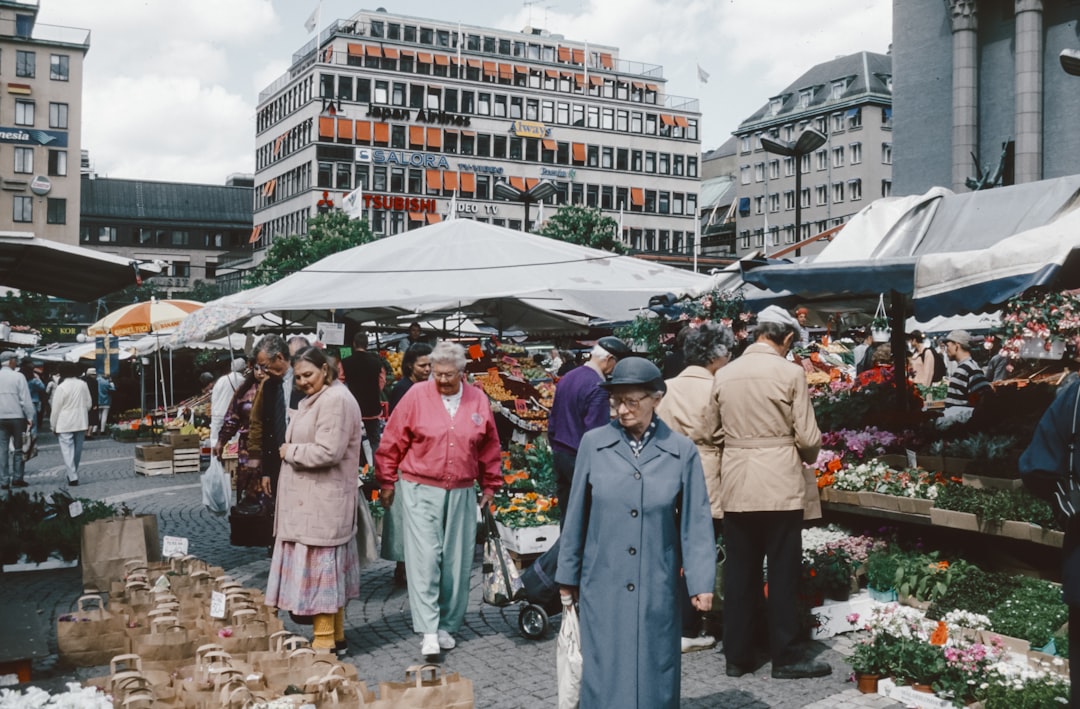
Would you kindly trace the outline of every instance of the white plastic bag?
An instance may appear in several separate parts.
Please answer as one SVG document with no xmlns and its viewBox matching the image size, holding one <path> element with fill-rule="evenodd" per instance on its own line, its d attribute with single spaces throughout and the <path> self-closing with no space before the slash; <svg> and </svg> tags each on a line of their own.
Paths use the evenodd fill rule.
<svg viewBox="0 0 1080 709">
<path fill-rule="evenodd" d="M 203 503 L 211 513 L 222 515 L 227 514 L 231 506 L 231 498 L 230 481 L 220 461 L 212 455 L 209 466 L 201 476 L 202 496 Z"/>
<path fill-rule="evenodd" d="M 568 602 L 570 598 L 564 596 L 561 626 L 557 642 L 558 709 L 577 709 L 579 705 L 582 671 L 582 658 L 580 642 L 580 629 L 577 611 L 573 604 Z"/>
</svg>

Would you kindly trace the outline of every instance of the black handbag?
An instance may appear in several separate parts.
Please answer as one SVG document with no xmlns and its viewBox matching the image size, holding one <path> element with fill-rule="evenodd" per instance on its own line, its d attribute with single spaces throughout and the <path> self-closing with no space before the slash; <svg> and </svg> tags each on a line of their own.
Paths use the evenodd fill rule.
<svg viewBox="0 0 1080 709">
<path fill-rule="evenodd" d="M 231 508 L 229 517 L 230 527 L 230 544 L 234 546 L 249 547 L 266 547 L 273 544 L 274 511 L 274 500 L 268 496 L 260 494 L 256 496 L 247 496 Z"/>
</svg>

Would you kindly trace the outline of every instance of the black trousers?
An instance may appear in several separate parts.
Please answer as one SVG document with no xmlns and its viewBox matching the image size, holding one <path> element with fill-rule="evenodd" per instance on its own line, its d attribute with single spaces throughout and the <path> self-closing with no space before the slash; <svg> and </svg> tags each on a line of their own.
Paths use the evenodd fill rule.
<svg viewBox="0 0 1080 709">
<path fill-rule="evenodd" d="M 565 507 L 570 497 L 570 493 L 576 460 L 576 453 L 570 453 L 560 450 L 553 450 L 553 466 L 556 477 L 558 503 L 563 514 L 560 515 L 560 531 L 565 517 Z"/>
<path fill-rule="evenodd" d="M 728 662 L 745 668 L 753 666 L 757 648 L 762 644 L 755 639 L 758 634 L 757 611 L 763 591 L 762 564 L 768 558 L 768 595 L 766 605 L 766 618 L 768 626 L 768 646 L 774 667 L 798 662 L 800 658 L 796 644 L 799 627 L 797 598 L 801 569 L 801 542 L 802 510 L 761 512 L 725 513 L 723 524 L 727 557 L 724 572 L 724 608 L 723 649 Z"/>
</svg>

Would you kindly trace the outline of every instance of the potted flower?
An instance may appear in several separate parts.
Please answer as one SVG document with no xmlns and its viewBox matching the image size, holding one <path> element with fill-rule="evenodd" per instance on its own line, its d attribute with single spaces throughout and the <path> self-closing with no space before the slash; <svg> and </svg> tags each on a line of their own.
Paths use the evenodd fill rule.
<svg viewBox="0 0 1080 709">
<path fill-rule="evenodd" d="M 895 588 L 896 578 L 899 562 L 893 549 L 880 549 L 869 554 L 866 563 L 866 572 L 869 592 L 872 599 L 881 602 L 890 602 L 898 600 Z"/>
<path fill-rule="evenodd" d="M 839 601 L 845 601 L 849 598 L 851 589 L 851 581 L 855 566 L 849 554 L 843 548 L 825 547 L 811 552 L 809 556 L 810 565 L 814 572 L 815 581 L 827 598 Z"/>
<path fill-rule="evenodd" d="M 914 690 L 933 693 L 932 684 L 945 673 L 946 667 L 945 655 L 941 646 L 918 639 L 910 639 L 901 642 L 896 658 L 895 675 L 898 681 L 910 684 Z"/>
<path fill-rule="evenodd" d="M 876 693 L 878 681 L 882 676 L 887 676 L 891 673 L 896 649 L 899 645 L 895 640 L 884 634 L 877 634 L 859 642 L 855 643 L 850 661 L 855 675 L 858 688 L 862 693 Z"/>
</svg>

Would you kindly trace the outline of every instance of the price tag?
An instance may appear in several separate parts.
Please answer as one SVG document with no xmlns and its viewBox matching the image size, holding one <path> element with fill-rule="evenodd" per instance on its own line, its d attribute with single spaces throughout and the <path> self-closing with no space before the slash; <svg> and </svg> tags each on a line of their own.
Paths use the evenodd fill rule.
<svg viewBox="0 0 1080 709">
<path fill-rule="evenodd" d="M 176 537 L 167 535 L 163 537 L 162 552 L 162 558 L 170 558 L 174 556 L 184 556 L 188 554 L 188 539 L 184 537 Z"/>
<path fill-rule="evenodd" d="M 917 467 L 917 456 L 915 451 L 908 449 L 906 449 L 907 464 L 909 468 L 913 468 Z"/>
<path fill-rule="evenodd" d="M 519 367 L 513 367 L 511 370 L 511 375 L 518 378 L 523 378 L 522 371 Z"/>
<path fill-rule="evenodd" d="M 528 410 L 528 404 L 525 400 L 521 399 L 515 399 L 514 404 L 516 413 L 520 416 L 527 414 Z"/>
<path fill-rule="evenodd" d="M 515 367 L 518 363 L 516 359 L 510 356 L 505 355 L 501 358 L 504 363 Z"/>
<path fill-rule="evenodd" d="M 225 594 L 218 591 L 213 591 L 212 593 L 209 613 L 212 618 L 224 619 L 226 616 L 226 598 Z"/>
<path fill-rule="evenodd" d="M 83 511 L 83 507 L 81 501 L 75 499 L 69 506 L 69 513 L 70 517 L 75 518 L 81 515 Z"/>
<path fill-rule="evenodd" d="M 482 359 L 484 355 L 483 348 L 479 344 L 475 344 L 468 347 L 467 353 L 470 359 L 474 360 L 478 360 Z"/>
</svg>

